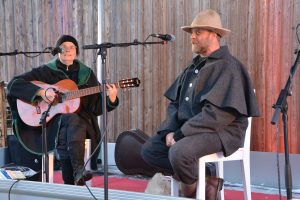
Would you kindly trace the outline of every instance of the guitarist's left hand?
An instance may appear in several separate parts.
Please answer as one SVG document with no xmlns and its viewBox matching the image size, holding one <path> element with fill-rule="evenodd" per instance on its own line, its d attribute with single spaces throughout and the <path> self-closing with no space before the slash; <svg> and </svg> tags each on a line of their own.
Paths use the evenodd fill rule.
<svg viewBox="0 0 300 200">
<path fill-rule="evenodd" d="M 107 95 L 108 95 L 111 102 L 114 103 L 116 101 L 118 90 L 116 86 L 114 85 L 116 84 L 106 84 L 107 91 Z"/>
</svg>

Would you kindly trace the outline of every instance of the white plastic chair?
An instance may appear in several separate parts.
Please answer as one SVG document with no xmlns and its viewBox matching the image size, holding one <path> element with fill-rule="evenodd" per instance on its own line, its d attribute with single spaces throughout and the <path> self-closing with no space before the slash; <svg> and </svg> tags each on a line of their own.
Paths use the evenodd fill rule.
<svg viewBox="0 0 300 200">
<path fill-rule="evenodd" d="M 49 183 L 53 183 L 54 171 L 54 153 L 52 152 L 48 154 L 49 160 Z M 84 157 L 84 161 L 85 163 L 90 156 L 91 154 L 91 139 L 86 139 L 85 142 L 85 150 Z M 91 169 L 90 160 L 86 165 L 85 169 L 88 170 L 90 170 Z M 90 180 L 86 182 L 86 185 L 91 186 L 91 180 Z"/>
<path fill-rule="evenodd" d="M 224 157 L 223 152 L 219 152 L 204 156 L 199 159 L 199 177 L 197 187 L 197 191 L 196 198 L 198 199 L 205 200 L 205 167 L 206 163 L 213 162 L 217 163 L 217 176 L 224 179 L 223 162 L 226 161 L 235 161 L 239 160 L 241 163 L 243 177 L 244 183 L 244 200 L 251 200 L 251 196 L 250 167 L 250 150 L 251 130 L 252 120 L 251 116 L 248 120 L 248 127 L 246 131 L 245 137 L 244 146 L 240 148 L 235 152 L 228 157 Z M 171 196 L 178 196 L 178 182 L 172 178 L 171 181 Z M 221 192 L 221 199 L 224 200 L 224 186 Z"/>
</svg>

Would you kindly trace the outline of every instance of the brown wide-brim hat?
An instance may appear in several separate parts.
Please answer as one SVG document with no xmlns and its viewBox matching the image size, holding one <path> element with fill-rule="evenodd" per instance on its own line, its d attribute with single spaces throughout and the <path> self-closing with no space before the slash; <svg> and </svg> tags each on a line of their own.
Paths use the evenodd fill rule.
<svg viewBox="0 0 300 200">
<path fill-rule="evenodd" d="M 195 17 L 190 26 L 185 26 L 181 27 L 182 30 L 188 32 L 188 33 L 192 33 L 192 29 L 195 28 L 201 28 L 212 31 L 223 37 L 229 33 L 230 33 L 230 30 L 222 27 L 221 19 L 219 15 L 216 11 L 209 9 L 202 11 Z"/>
</svg>

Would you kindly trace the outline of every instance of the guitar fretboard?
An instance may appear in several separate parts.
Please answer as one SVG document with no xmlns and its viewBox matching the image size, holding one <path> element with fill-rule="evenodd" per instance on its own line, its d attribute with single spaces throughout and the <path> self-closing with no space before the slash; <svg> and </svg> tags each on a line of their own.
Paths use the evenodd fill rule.
<svg viewBox="0 0 300 200">
<path fill-rule="evenodd" d="M 100 88 L 103 86 L 95 86 L 93 87 L 87 88 L 74 91 L 71 91 L 64 94 L 65 96 L 65 100 L 69 100 L 74 99 L 81 97 L 86 96 L 97 93 L 101 92 L 102 89 Z M 117 88 L 119 87 L 119 83 L 114 83 L 114 84 Z"/>
<path fill-rule="evenodd" d="M 78 98 L 84 96 L 86 96 L 97 93 L 101 91 L 101 86 L 97 86 L 89 88 L 73 91 L 65 93 L 66 100 L 69 100 Z"/>
</svg>

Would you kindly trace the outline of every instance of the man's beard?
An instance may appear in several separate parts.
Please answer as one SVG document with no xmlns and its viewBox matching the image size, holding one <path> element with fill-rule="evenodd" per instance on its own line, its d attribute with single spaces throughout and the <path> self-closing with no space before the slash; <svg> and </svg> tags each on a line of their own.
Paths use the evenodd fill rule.
<svg viewBox="0 0 300 200">
<path fill-rule="evenodd" d="M 192 52 L 196 54 L 205 54 L 207 51 L 207 47 L 203 45 L 196 44 L 192 44 Z"/>
</svg>

